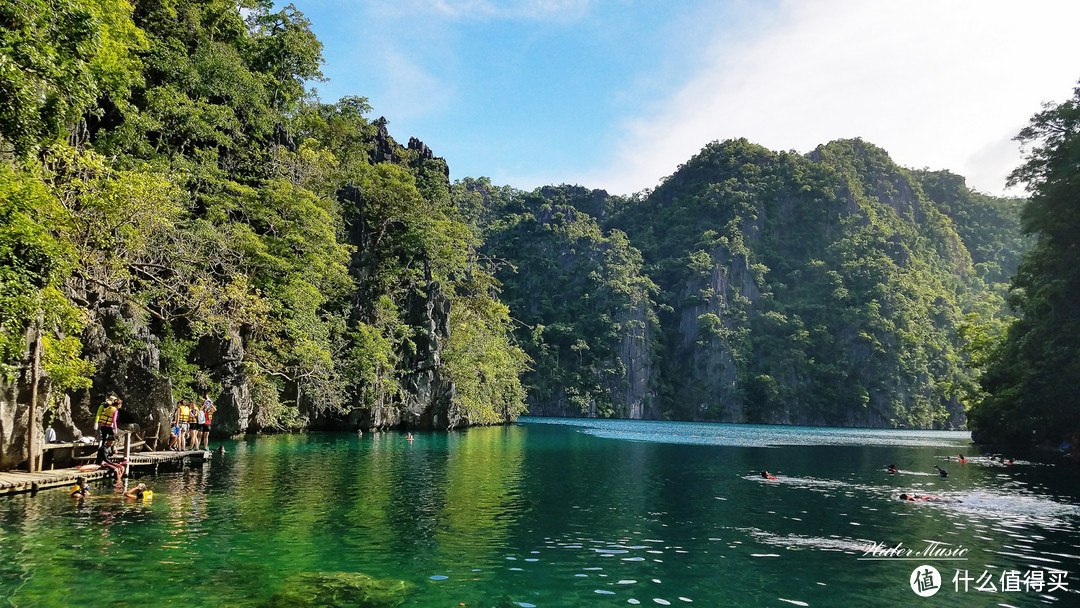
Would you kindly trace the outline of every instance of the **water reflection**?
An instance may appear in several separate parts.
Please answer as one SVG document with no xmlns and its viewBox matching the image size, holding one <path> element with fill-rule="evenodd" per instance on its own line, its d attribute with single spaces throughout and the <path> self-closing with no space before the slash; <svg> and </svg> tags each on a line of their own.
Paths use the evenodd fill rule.
<svg viewBox="0 0 1080 608">
<path fill-rule="evenodd" d="M 1077 572 L 1078 479 L 1074 471 L 1022 462 L 1007 468 L 973 456 L 965 465 L 948 459 L 969 446 L 963 441 L 917 434 L 911 446 L 902 435 L 870 436 L 867 445 L 848 445 L 831 434 L 816 446 L 810 434 L 781 447 L 609 439 L 572 426 L 532 424 L 445 434 L 418 434 L 414 443 L 397 433 L 265 437 L 227 444 L 227 453 L 205 463 L 143 479 L 156 494 L 152 502 L 137 503 L 120 498 L 110 484 L 94 484 L 95 496 L 79 501 L 58 490 L 0 500 L 0 599 L 14 605 L 67 605 L 72 588 L 102 604 L 261 606 L 292 580 L 342 581 L 352 572 L 409 583 L 408 606 L 730 605 L 875 605 L 914 599 L 907 584 L 912 562 L 858 560 L 868 544 L 919 546 L 931 541 L 966 547 L 971 571 L 1040 568 Z M 1077 603 L 1074 590 L 1050 593 L 1011 593 L 994 602 L 1017 606 Z M 952 592 L 951 587 L 934 597 L 934 605 L 968 606 L 990 597 Z M 957 502 L 900 502 L 900 492 L 937 495 Z M 749 437 L 762 431 L 731 428 L 713 433 Z M 700 429 L 676 427 L 677 435 L 693 437 Z M 949 562 L 937 562 L 945 579 L 952 576 Z M 760 478 L 762 468 L 778 474 L 775 481 Z M 895 462 L 901 473 L 889 476 L 884 467 Z M 934 465 L 948 469 L 948 478 L 936 476 Z"/>
</svg>

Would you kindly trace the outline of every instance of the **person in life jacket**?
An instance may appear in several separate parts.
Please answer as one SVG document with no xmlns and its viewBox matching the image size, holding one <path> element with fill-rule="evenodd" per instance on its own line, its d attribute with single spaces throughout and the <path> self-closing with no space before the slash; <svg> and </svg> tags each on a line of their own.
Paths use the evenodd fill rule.
<svg viewBox="0 0 1080 608">
<path fill-rule="evenodd" d="M 201 425 L 199 422 L 199 415 L 200 411 L 196 404 L 194 398 L 189 402 L 188 409 L 188 423 L 190 435 L 189 440 L 189 445 L 190 449 L 198 449 L 199 435 L 201 431 Z"/>
<path fill-rule="evenodd" d="M 779 479 L 777 477 L 770 474 L 767 470 L 763 470 L 760 474 L 762 478 L 771 480 L 775 480 Z"/>
<path fill-rule="evenodd" d="M 107 400 L 99 409 L 95 418 L 95 429 L 99 430 L 100 438 L 99 445 L 103 445 L 108 439 L 115 437 L 115 433 L 117 424 L 117 414 L 123 403 L 121 399 L 111 395 L 111 401 Z"/>
<path fill-rule="evenodd" d="M 115 395 L 110 395 L 97 409 L 94 415 L 94 421 L 93 428 L 96 432 L 99 427 L 98 419 L 100 418 L 103 411 L 107 406 L 112 406 L 117 398 Z"/>
<path fill-rule="evenodd" d="M 174 415 L 174 426 L 178 428 L 179 448 L 182 451 L 186 449 L 187 441 L 189 434 L 189 408 L 184 400 L 179 400 Z"/>
<path fill-rule="evenodd" d="M 84 477 L 77 477 L 76 484 L 71 490 L 70 495 L 75 498 L 81 498 L 89 496 L 91 493 L 88 485 Z"/>
<path fill-rule="evenodd" d="M 128 498 L 148 500 L 153 497 L 153 492 L 147 488 L 147 486 L 143 483 L 139 483 L 138 485 L 123 494 Z"/>
<path fill-rule="evenodd" d="M 199 439 L 201 439 L 204 450 L 209 450 L 208 444 L 213 415 L 216 409 L 211 399 L 209 393 L 205 393 L 205 398 L 200 411 L 203 417 L 200 429 Z"/>
</svg>

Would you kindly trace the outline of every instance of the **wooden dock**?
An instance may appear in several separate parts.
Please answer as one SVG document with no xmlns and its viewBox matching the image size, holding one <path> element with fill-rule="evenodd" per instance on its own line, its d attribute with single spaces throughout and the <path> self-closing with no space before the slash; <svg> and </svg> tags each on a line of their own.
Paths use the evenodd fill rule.
<svg viewBox="0 0 1080 608">
<path fill-rule="evenodd" d="M 108 469 L 100 469 L 88 472 L 84 472 L 77 468 L 64 468 L 39 471 L 31 473 L 24 471 L 8 471 L 0 472 L 0 495 L 30 492 L 60 486 L 73 486 L 78 477 L 84 477 L 87 481 L 114 477 L 115 473 Z M 200 461 L 210 458 L 211 452 L 199 450 L 187 451 L 161 451 L 133 453 L 128 458 L 129 473 L 132 468 L 152 467 L 155 475 L 162 464 L 182 464 L 188 459 Z"/>
<path fill-rule="evenodd" d="M 67 468 L 41 471 L 32 473 L 21 471 L 8 471 L 0 472 L 0 495 L 36 491 L 41 489 L 59 486 L 74 486 L 78 477 L 83 477 L 88 481 L 115 476 L 111 470 L 101 469 L 89 472 L 83 472 L 75 468 Z"/>
</svg>

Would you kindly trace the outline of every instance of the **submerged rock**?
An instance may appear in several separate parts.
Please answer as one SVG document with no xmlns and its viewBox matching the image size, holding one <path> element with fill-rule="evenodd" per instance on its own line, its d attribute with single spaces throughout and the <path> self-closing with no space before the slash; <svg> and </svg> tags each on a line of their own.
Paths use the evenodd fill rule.
<svg viewBox="0 0 1080 608">
<path fill-rule="evenodd" d="M 356 608 L 394 608 L 404 603 L 411 590 L 411 585 L 402 580 L 384 579 L 375 579 L 362 573 L 340 572 L 314 572 L 295 575 L 285 580 L 284 590 L 276 594 L 261 606 L 265 608 L 343 607 Z"/>
</svg>

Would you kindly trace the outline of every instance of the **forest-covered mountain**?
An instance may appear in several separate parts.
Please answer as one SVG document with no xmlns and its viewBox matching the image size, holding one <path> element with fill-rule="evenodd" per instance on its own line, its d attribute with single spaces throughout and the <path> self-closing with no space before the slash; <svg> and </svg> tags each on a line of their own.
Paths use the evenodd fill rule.
<svg viewBox="0 0 1080 608">
<path fill-rule="evenodd" d="M 403 146 L 388 136 L 384 120 L 369 121 L 370 106 L 359 96 L 323 104 L 306 87 L 320 77 L 321 47 L 304 16 L 291 5 L 274 12 L 267 3 L 224 0 L 106 1 L 2 3 L 0 21 L 0 469 L 26 458 L 27 429 L 52 426 L 62 440 L 90 432 L 93 412 L 109 393 L 120 394 L 148 437 L 167 435 L 174 402 L 210 392 L 218 403 L 215 434 L 321 426 L 446 428 L 511 421 L 525 408 L 520 380 L 527 358 L 511 340 L 509 311 L 496 298 L 490 268 L 476 256 L 476 242 L 451 200 L 447 165 L 416 139 Z"/>
<path fill-rule="evenodd" d="M 1019 231 L 1020 200 L 989 197 L 967 189 L 962 178 L 945 172 L 907 171 L 895 165 L 884 151 L 860 140 L 835 141 L 808 154 L 777 153 L 741 140 L 710 144 L 653 191 L 629 198 L 576 187 L 545 187 L 529 194 L 494 188 L 482 181 L 466 181 L 461 189 L 486 201 L 483 212 L 470 214 L 484 234 L 482 252 L 504 262 L 495 274 L 503 283 L 502 297 L 520 324 L 517 337 L 536 363 L 526 377 L 531 411 L 559 415 L 606 415 L 719 421 L 856 426 L 958 428 L 965 424 L 965 405 L 980 395 L 970 348 L 1002 328 L 1004 282 L 1015 269 L 1025 245 Z"/>
<path fill-rule="evenodd" d="M 163 436 L 174 400 L 211 392 L 217 401 L 216 434 L 307 428 L 446 428 L 511 421 L 527 409 L 533 414 L 874 426 L 961 427 L 966 405 L 985 396 L 976 381 L 1008 319 L 1003 295 L 1030 237 L 1020 236 L 1020 202 L 971 192 L 958 175 L 897 167 L 884 151 L 860 140 L 835 141 L 806 154 L 775 152 L 742 140 L 711 143 L 652 191 L 624 198 L 576 186 L 544 187 L 528 193 L 477 178 L 450 184 L 446 163 L 417 139 L 398 144 L 362 96 L 324 103 L 306 88 L 320 75 L 321 45 L 298 9 L 227 0 L 66 1 L 3 3 L 0 23 L 0 468 L 25 459 L 27 428 L 54 427 L 64 439 L 89 431 L 93 410 L 110 392 L 123 396 L 147 436 Z"/>
</svg>

